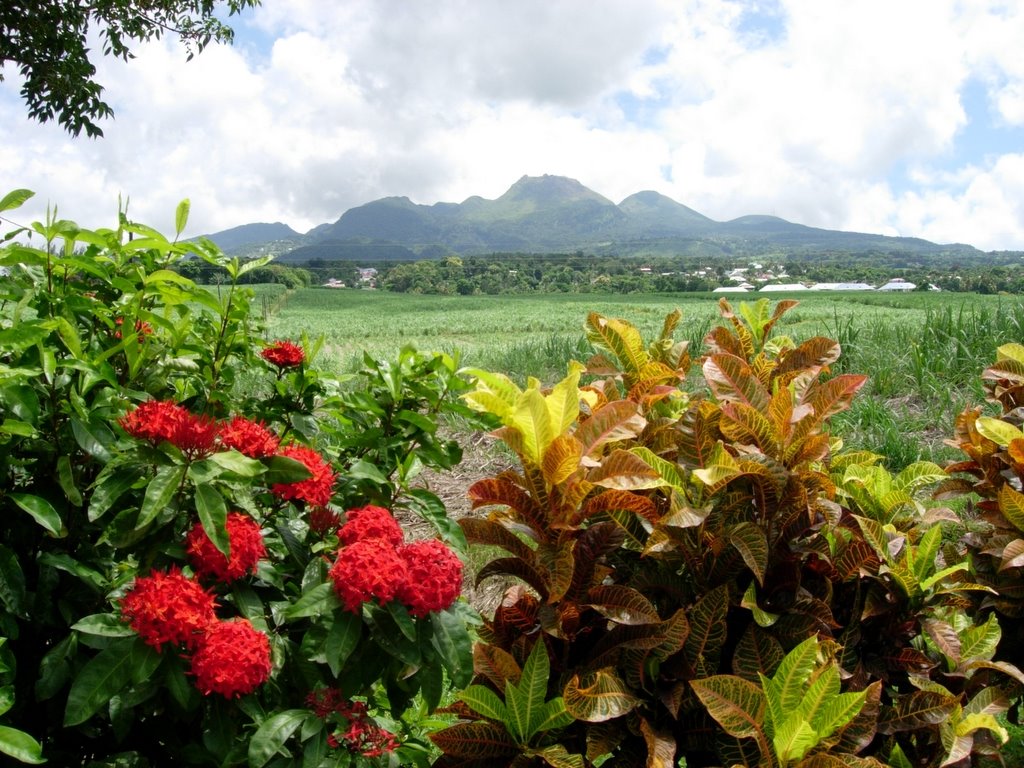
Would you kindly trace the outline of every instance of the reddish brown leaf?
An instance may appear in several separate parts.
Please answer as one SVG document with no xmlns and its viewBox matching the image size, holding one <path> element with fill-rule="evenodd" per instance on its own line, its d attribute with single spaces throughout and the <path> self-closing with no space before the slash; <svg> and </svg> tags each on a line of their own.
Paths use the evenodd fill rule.
<svg viewBox="0 0 1024 768">
<path fill-rule="evenodd" d="M 486 564 L 477 574 L 476 581 L 477 586 L 486 578 L 494 576 L 511 576 L 520 578 L 541 595 L 542 599 L 547 600 L 548 589 L 544 579 L 534 567 L 518 558 L 510 557 L 496 559 Z"/>
<path fill-rule="evenodd" d="M 592 588 L 589 592 L 589 605 L 610 620 L 620 624 L 647 624 L 660 622 L 661 618 L 656 608 L 637 590 L 621 585 L 606 585 Z"/>
<path fill-rule="evenodd" d="M 472 758 L 493 758 L 509 756 L 515 754 L 519 751 L 515 743 L 503 728 L 488 722 L 475 722 L 471 723 L 460 723 L 428 735 L 434 744 L 446 754 Z"/>
<path fill-rule="evenodd" d="M 764 386 L 756 377 L 747 363 L 739 357 L 729 354 L 715 354 L 706 359 L 703 366 L 704 376 L 712 392 L 720 401 L 743 403 L 759 411 L 765 411 L 771 398 Z"/>
<path fill-rule="evenodd" d="M 469 543 L 496 546 L 529 563 L 534 564 L 534 552 L 526 543 L 498 522 L 481 518 L 463 517 L 458 522 L 464 533 Z"/>
<path fill-rule="evenodd" d="M 577 517 L 573 518 L 570 523 L 571 527 L 577 527 L 586 520 L 594 516 L 615 510 L 633 513 L 645 518 L 653 522 L 657 521 L 657 511 L 655 503 L 649 498 L 638 495 L 629 491 L 611 489 L 590 498 L 585 504 Z"/>
<path fill-rule="evenodd" d="M 658 729 L 644 718 L 640 717 L 640 729 L 646 743 L 648 752 L 645 768 L 674 768 L 676 764 L 676 742 L 671 732 L 664 729 Z"/>
<path fill-rule="evenodd" d="M 486 506 L 507 506 L 512 512 L 515 520 L 528 525 L 539 533 L 545 529 L 546 525 L 542 512 L 532 497 L 520 486 L 505 478 L 497 477 L 480 480 L 468 488 L 468 495 L 474 509 Z"/>
<path fill-rule="evenodd" d="M 945 721 L 959 705 L 959 698 L 933 691 L 916 691 L 900 698 L 893 707 L 884 708 L 877 730 L 884 735 L 927 728 Z"/>
<path fill-rule="evenodd" d="M 591 416 L 579 423 L 575 432 L 575 436 L 582 446 L 582 456 L 596 456 L 600 448 L 606 444 L 634 438 L 641 433 L 646 425 L 646 421 L 640 412 L 638 403 L 626 400 L 614 400 L 595 410 Z"/>
<path fill-rule="evenodd" d="M 489 644 L 477 642 L 473 648 L 473 661 L 474 673 L 485 677 L 500 691 L 504 691 L 506 682 L 518 684 L 521 673 L 520 667 L 509 653 L 498 647 Z"/>
<path fill-rule="evenodd" d="M 587 475 L 587 481 L 606 488 L 621 490 L 647 489 L 662 486 L 664 482 L 658 473 L 638 456 L 626 450 L 615 450 Z"/>
<path fill-rule="evenodd" d="M 562 434 L 556 436 L 542 458 L 541 467 L 547 482 L 554 486 L 562 483 L 579 468 L 582 455 L 582 446 L 576 438 L 570 435 Z"/>
</svg>

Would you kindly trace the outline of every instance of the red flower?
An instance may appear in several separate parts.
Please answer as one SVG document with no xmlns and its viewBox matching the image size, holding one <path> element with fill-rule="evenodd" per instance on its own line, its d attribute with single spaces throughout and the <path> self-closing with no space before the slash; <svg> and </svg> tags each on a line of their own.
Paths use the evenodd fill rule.
<svg viewBox="0 0 1024 768">
<path fill-rule="evenodd" d="M 256 571 L 256 566 L 259 559 L 265 556 L 266 552 L 259 525 L 249 516 L 238 512 L 231 512 L 227 517 L 225 526 L 229 540 L 230 559 L 218 550 L 201 524 L 196 522 L 186 536 L 186 551 L 199 579 L 212 578 L 223 583 L 230 583 Z"/>
<path fill-rule="evenodd" d="M 142 403 L 119 419 L 119 423 L 128 434 L 138 439 L 147 440 L 155 444 L 171 440 L 179 425 L 189 414 L 187 410 L 173 402 L 151 400 Z"/>
<path fill-rule="evenodd" d="M 205 457 L 213 451 L 220 428 L 220 424 L 210 417 L 191 414 L 186 411 L 183 417 L 168 440 L 183 452 L 189 460 L 193 460 Z"/>
<path fill-rule="evenodd" d="M 348 725 L 344 731 L 336 730 L 328 734 L 327 743 L 333 750 L 343 746 L 354 754 L 360 754 L 366 757 L 377 757 L 394 751 L 399 745 L 395 736 L 379 726 L 368 716 L 366 703 L 359 701 L 351 701 L 345 700 L 340 690 L 333 688 L 325 688 L 311 692 L 307 697 L 306 704 L 319 717 L 324 721 L 336 714 L 343 725 Z"/>
<path fill-rule="evenodd" d="M 309 514 L 309 526 L 311 531 L 315 534 L 322 537 L 329 531 L 336 530 L 340 522 L 340 515 L 328 507 L 316 507 Z"/>
<path fill-rule="evenodd" d="M 150 323 L 137 319 L 134 324 L 135 331 L 137 332 L 137 339 L 140 344 L 144 342 L 145 337 L 153 333 L 153 328 Z M 114 334 L 115 338 L 122 339 L 122 333 L 121 326 L 123 326 L 123 318 L 118 317 L 114 320 L 117 328 Z"/>
<path fill-rule="evenodd" d="M 369 505 L 357 509 L 349 510 L 346 515 L 346 522 L 337 533 L 343 545 L 350 545 L 360 540 L 368 538 L 382 538 L 388 540 L 395 548 L 402 544 L 404 536 L 401 527 L 389 511 L 381 507 Z"/>
<path fill-rule="evenodd" d="M 194 415 L 181 406 L 169 401 L 148 401 L 142 403 L 119 420 L 119 424 L 133 437 L 150 441 L 155 445 L 164 442 L 169 442 L 179 448 L 190 459 L 200 458 L 209 454 L 212 450 L 220 428 L 216 421 L 208 417 Z"/>
<path fill-rule="evenodd" d="M 190 647 L 194 645 L 208 625 L 215 620 L 215 598 L 194 581 L 182 575 L 178 568 L 173 567 L 167 572 L 153 571 L 149 577 L 137 577 L 134 585 L 121 600 L 121 615 L 147 644 L 159 649 L 165 643 L 183 644 Z"/>
<path fill-rule="evenodd" d="M 332 489 L 336 476 L 331 470 L 330 466 L 316 451 L 301 445 L 293 444 L 283 448 L 279 454 L 302 462 L 312 474 L 311 478 L 294 483 L 272 485 L 271 491 L 280 498 L 301 500 L 312 506 L 325 506 L 329 503 L 332 493 Z"/>
<path fill-rule="evenodd" d="M 267 635 L 255 629 L 247 619 L 238 618 L 228 621 L 215 622 L 209 626 L 199 642 L 191 660 L 191 674 L 195 676 L 196 686 L 205 696 L 215 692 L 229 699 L 251 693 L 268 679 L 272 668 L 269 639 Z"/>
<path fill-rule="evenodd" d="M 359 611 L 362 604 L 375 597 L 381 605 L 391 601 L 406 580 L 406 564 L 389 541 L 379 538 L 361 540 L 341 549 L 328 574 L 334 584 L 335 590 L 347 610 L 354 613 Z"/>
<path fill-rule="evenodd" d="M 328 736 L 329 745 L 333 736 L 334 748 L 343 745 L 351 752 L 366 757 L 378 757 L 394 751 L 399 745 L 395 735 L 384 729 L 368 718 L 350 719 L 348 728 L 339 740 L 335 733 Z"/>
<path fill-rule="evenodd" d="M 222 425 L 219 434 L 221 444 L 226 448 L 235 450 L 250 458 L 256 459 L 273 455 L 277 452 L 279 445 L 279 438 L 267 429 L 264 423 L 252 421 L 241 416 L 235 416 L 228 424 Z"/>
<path fill-rule="evenodd" d="M 305 360 L 305 355 L 303 349 L 299 346 L 287 341 L 276 341 L 270 346 L 266 348 L 261 352 L 261 356 L 271 364 L 281 369 L 286 368 L 296 367 L 302 364 Z"/>
<path fill-rule="evenodd" d="M 399 555 L 406 565 L 407 578 L 395 596 L 408 608 L 411 615 L 424 618 L 429 612 L 445 610 L 452 605 L 461 592 L 463 569 L 462 563 L 456 555 L 438 539 L 414 542 L 398 549 Z"/>
</svg>

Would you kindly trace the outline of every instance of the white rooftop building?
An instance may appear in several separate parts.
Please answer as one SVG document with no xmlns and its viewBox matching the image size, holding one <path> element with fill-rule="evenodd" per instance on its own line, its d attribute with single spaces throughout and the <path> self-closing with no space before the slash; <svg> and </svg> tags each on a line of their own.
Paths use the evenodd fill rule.
<svg viewBox="0 0 1024 768">
<path fill-rule="evenodd" d="M 895 278 L 884 285 L 879 287 L 877 290 L 882 291 L 911 291 L 917 288 L 915 284 L 908 282 L 901 278 Z"/>
</svg>

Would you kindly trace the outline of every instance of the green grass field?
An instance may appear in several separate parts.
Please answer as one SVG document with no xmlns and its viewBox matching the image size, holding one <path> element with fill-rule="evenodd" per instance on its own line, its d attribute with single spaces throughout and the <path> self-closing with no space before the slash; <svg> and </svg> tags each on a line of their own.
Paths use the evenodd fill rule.
<svg viewBox="0 0 1024 768">
<path fill-rule="evenodd" d="M 678 307 L 684 314 L 676 337 L 689 339 L 695 354 L 699 354 L 703 337 L 719 317 L 718 298 L 707 294 L 637 295 L 612 296 L 599 294 L 439 297 L 367 291 L 310 288 L 286 293 L 262 290 L 257 294 L 274 338 L 325 337 L 320 364 L 339 373 L 357 367 L 364 351 L 376 357 L 393 357 L 402 346 L 410 344 L 420 350 L 458 353 L 461 364 L 506 372 L 521 381 L 530 374 L 551 382 L 563 374 L 568 359 L 585 360 L 591 353 L 582 328 L 588 311 L 630 320 L 649 338 L 659 332 L 665 314 Z M 835 430 L 851 445 L 885 454 L 894 469 L 918 458 L 940 460 L 949 456 L 941 442 L 950 434 L 954 417 L 968 403 L 981 403 L 980 372 L 994 357 L 996 347 L 1009 341 L 1024 341 L 1024 303 L 1019 297 L 945 293 L 877 294 L 853 293 L 802 293 L 792 296 L 801 302 L 785 316 L 777 331 L 799 340 L 822 334 L 839 340 L 844 348 L 839 370 L 869 374 L 870 380 L 852 409 L 835 419 Z M 728 296 L 734 306 L 759 299 L 759 295 Z M 771 294 L 772 303 L 785 296 Z"/>
</svg>

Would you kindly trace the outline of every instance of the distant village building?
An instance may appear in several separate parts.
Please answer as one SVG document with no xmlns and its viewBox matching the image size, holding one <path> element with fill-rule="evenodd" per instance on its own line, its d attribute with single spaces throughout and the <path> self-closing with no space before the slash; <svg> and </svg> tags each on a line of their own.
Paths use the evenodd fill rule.
<svg viewBox="0 0 1024 768">
<path fill-rule="evenodd" d="M 737 286 L 724 286 L 718 287 L 713 290 L 713 293 L 746 293 L 754 286 L 744 285 L 739 285 Z"/>
<path fill-rule="evenodd" d="M 327 288 L 345 288 L 346 286 L 345 282 L 340 280 L 336 278 L 330 278 L 321 286 Z"/>
<path fill-rule="evenodd" d="M 760 290 L 760 292 L 784 292 L 803 291 L 808 290 L 807 286 L 799 283 L 793 284 L 772 284 L 764 285 Z"/>
<path fill-rule="evenodd" d="M 845 283 L 816 283 L 810 287 L 811 290 L 828 291 L 857 291 L 874 290 L 873 286 L 869 284 L 860 282 L 849 282 Z"/>
<path fill-rule="evenodd" d="M 877 290 L 882 291 L 911 291 L 917 288 L 915 284 L 908 282 L 901 278 L 895 278 L 884 285 L 879 287 Z"/>
</svg>

